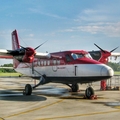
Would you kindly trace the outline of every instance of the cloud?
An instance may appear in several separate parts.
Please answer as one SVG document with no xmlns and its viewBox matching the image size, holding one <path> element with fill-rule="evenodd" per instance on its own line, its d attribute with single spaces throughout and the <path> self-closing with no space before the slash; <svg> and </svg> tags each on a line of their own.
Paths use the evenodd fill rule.
<svg viewBox="0 0 120 120">
<path fill-rule="evenodd" d="M 116 22 L 118 23 L 108 23 L 110 24 L 106 23 L 99 25 L 100 24 L 96 25 L 91 25 L 83 26 L 79 26 L 75 29 L 78 31 L 88 32 L 92 34 L 97 34 L 101 33 L 106 35 L 110 37 L 120 37 L 120 22 Z"/>
<path fill-rule="evenodd" d="M 74 20 L 74 22 L 75 22 L 77 26 L 69 28 L 66 29 L 61 31 L 62 32 L 76 32 L 76 31 L 80 32 L 84 32 L 92 34 L 103 34 L 109 37 L 120 37 L 120 20 L 118 16 L 114 16 L 113 13 L 114 15 L 114 9 L 111 14 L 109 10 L 109 9 L 105 8 L 107 9 L 103 8 L 104 9 L 100 8 L 102 9 L 86 9 L 80 12 Z"/>
<path fill-rule="evenodd" d="M 108 16 L 106 16 L 107 12 L 102 10 L 95 10 L 91 9 L 87 9 L 85 10 L 84 10 L 78 15 L 76 19 L 74 19 L 74 21 L 81 22 L 88 22 L 93 21 L 91 22 L 95 21 L 93 22 L 98 21 L 104 21 L 108 20 Z"/>
<path fill-rule="evenodd" d="M 120 37 L 120 22 L 116 22 L 118 23 L 92 23 L 85 25 L 78 26 L 76 27 L 72 27 L 68 29 L 61 30 L 60 32 L 77 32 L 75 31 L 82 32 L 86 32 L 92 34 L 103 34 L 109 37 Z"/>
<path fill-rule="evenodd" d="M 34 37 L 34 34 L 29 34 L 29 37 Z"/>
<path fill-rule="evenodd" d="M 66 17 L 64 17 L 51 13 L 46 12 L 42 12 L 42 11 L 38 9 L 30 8 L 29 10 L 34 13 L 35 13 L 47 16 L 59 19 L 66 19 Z"/>
<path fill-rule="evenodd" d="M 11 30 L 0 30 L 0 37 L 5 40 L 9 40 L 11 37 Z M 2 40 L 1 42 L 3 42 Z"/>
</svg>

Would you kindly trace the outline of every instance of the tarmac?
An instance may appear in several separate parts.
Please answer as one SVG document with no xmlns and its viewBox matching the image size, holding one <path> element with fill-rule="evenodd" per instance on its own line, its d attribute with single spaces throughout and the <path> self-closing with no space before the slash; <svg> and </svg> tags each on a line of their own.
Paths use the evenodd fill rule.
<svg viewBox="0 0 120 120">
<path fill-rule="evenodd" d="M 23 95 L 23 91 L 25 84 L 29 83 L 33 85 L 36 82 L 30 78 L 24 77 L 26 78 L 13 78 L 9 77 L 11 78 L 0 78 L 0 120 L 94 120 L 119 120 L 120 118 L 120 91 L 118 90 L 112 91 L 114 90 L 105 91 L 101 91 L 100 88 L 100 83 L 98 82 L 93 84 L 93 87 L 97 96 L 97 99 L 89 100 L 84 98 L 85 89 L 87 88 L 87 84 L 81 85 L 79 85 L 80 89 L 81 90 L 75 93 L 70 92 L 70 88 L 68 86 L 61 84 L 55 83 L 51 83 L 40 86 L 34 90 L 31 96 L 27 96 Z"/>
</svg>

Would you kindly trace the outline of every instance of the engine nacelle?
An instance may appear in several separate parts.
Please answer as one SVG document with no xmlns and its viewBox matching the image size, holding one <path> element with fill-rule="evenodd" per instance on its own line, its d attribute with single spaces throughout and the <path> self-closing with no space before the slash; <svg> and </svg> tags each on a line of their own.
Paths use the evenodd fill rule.
<svg viewBox="0 0 120 120">
<path fill-rule="evenodd" d="M 105 51 L 100 53 L 102 54 L 100 60 L 99 58 L 99 62 L 106 64 L 107 64 L 109 59 L 107 58 L 112 55 L 111 54 L 111 53 L 107 51 L 103 50 Z"/>
<path fill-rule="evenodd" d="M 8 51 L 9 53 L 13 55 L 15 59 L 16 59 L 20 62 L 24 62 L 31 63 L 34 61 L 34 58 L 43 59 L 47 58 L 48 60 L 51 56 L 52 55 L 48 53 L 44 53 L 36 52 L 36 50 L 30 47 L 25 47 L 27 48 L 22 47 L 22 48 L 16 50 L 10 51 Z"/>
<path fill-rule="evenodd" d="M 25 56 L 22 58 L 22 62 L 32 63 L 34 60 L 34 56 Z"/>
<path fill-rule="evenodd" d="M 33 48 L 29 47 L 28 47 L 26 48 L 25 49 L 25 54 L 22 59 L 22 62 L 32 63 L 34 60 L 35 52 L 36 52 Z"/>
</svg>

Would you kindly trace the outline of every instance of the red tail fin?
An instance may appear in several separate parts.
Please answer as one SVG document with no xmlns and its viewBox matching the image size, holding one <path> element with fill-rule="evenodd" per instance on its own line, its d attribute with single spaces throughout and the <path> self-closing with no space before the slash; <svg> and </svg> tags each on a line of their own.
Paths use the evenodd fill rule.
<svg viewBox="0 0 120 120">
<path fill-rule="evenodd" d="M 18 35 L 16 30 L 15 29 L 12 33 L 12 49 L 14 50 L 20 48 L 19 44 Z"/>
<path fill-rule="evenodd" d="M 17 31 L 15 30 L 14 30 L 11 35 L 12 35 L 12 49 L 15 50 L 19 48 L 20 48 L 18 37 Z M 19 66 L 19 61 L 14 58 L 13 61 L 13 67 L 16 68 L 17 68 L 18 64 Z"/>
</svg>

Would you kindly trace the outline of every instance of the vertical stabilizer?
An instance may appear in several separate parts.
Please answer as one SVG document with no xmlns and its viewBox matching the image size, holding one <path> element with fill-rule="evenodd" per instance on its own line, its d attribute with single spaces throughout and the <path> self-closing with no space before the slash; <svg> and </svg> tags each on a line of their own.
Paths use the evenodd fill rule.
<svg viewBox="0 0 120 120">
<path fill-rule="evenodd" d="M 19 45 L 18 35 L 16 30 L 15 29 L 12 33 L 12 49 L 15 50 L 21 47 Z"/>
<path fill-rule="evenodd" d="M 19 41 L 18 37 L 17 30 L 14 30 L 11 35 L 12 35 L 12 50 L 15 50 L 20 48 Z M 14 58 L 13 59 L 13 67 L 16 68 L 17 68 L 18 64 L 19 66 L 19 61 Z"/>
</svg>

